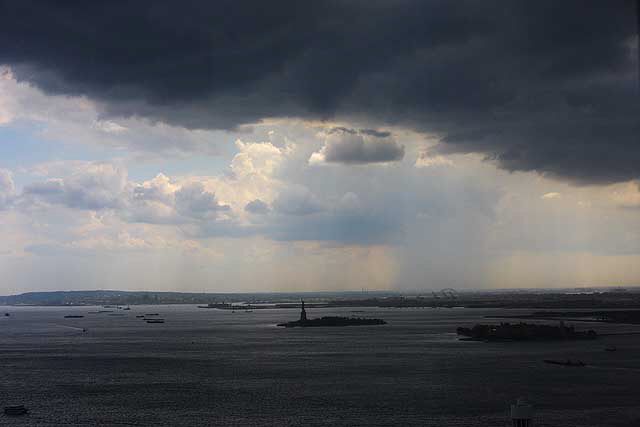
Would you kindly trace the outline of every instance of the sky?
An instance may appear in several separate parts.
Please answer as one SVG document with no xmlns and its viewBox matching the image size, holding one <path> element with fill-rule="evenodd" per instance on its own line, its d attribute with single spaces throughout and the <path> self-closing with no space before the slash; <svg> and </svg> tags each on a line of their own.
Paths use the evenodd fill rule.
<svg viewBox="0 0 640 427">
<path fill-rule="evenodd" d="M 471 289 L 640 285 L 640 93 L 637 1 L 397 1 L 385 1 L 53 2 L 45 1 L 0 2 L 0 295 L 42 290 L 117 289 L 204 292 L 355 290 L 431 291 L 444 288 Z"/>
</svg>

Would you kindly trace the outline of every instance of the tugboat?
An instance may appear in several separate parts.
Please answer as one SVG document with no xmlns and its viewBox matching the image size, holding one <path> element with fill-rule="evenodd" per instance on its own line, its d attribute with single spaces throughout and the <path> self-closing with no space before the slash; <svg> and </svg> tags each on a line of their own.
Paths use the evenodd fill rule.
<svg viewBox="0 0 640 427">
<path fill-rule="evenodd" d="M 28 409 L 23 405 L 17 405 L 15 406 L 8 406 L 4 408 L 4 411 L 5 415 L 12 416 L 19 416 L 24 415 L 28 413 Z"/>
</svg>

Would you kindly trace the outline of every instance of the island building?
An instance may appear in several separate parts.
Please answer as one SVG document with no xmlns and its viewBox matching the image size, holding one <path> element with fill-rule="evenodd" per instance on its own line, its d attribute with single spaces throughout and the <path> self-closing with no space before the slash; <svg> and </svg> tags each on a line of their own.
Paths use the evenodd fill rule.
<svg viewBox="0 0 640 427">
<path fill-rule="evenodd" d="M 510 407 L 511 411 L 511 415 L 512 427 L 533 427 L 533 420 L 532 422 L 533 415 L 533 409 L 532 405 L 527 403 L 521 398 L 519 398 L 514 406 L 514 403 Z"/>
</svg>

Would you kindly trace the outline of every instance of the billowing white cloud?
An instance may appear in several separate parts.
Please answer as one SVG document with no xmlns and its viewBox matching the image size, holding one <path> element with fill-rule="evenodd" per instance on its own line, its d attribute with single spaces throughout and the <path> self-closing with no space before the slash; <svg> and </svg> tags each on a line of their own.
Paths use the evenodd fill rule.
<svg viewBox="0 0 640 427">
<path fill-rule="evenodd" d="M 64 205 L 73 208 L 94 210 L 111 209 L 121 207 L 124 201 L 124 194 L 127 187 L 127 175 L 125 169 L 110 163 L 98 162 L 87 162 L 64 178 L 51 178 L 43 182 L 38 182 L 27 185 L 24 189 L 24 196 L 30 201 Z"/>
<path fill-rule="evenodd" d="M 180 189 L 179 186 L 171 182 L 170 178 L 161 173 L 151 180 L 143 182 L 142 184 L 136 185 L 133 189 L 133 196 L 134 200 L 143 201 L 157 201 L 169 205 L 173 203 L 174 199 L 174 193 Z"/>
<path fill-rule="evenodd" d="M 598 275 L 614 264 L 605 259 L 640 254 L 640 219 L 632 208 L 639 205 L 637 182 L 599 188 L 574 187 L 532 174 L 500 172 L 478 156 L 430 154 L 416 135 L 393 129 L 393 133 L 347 127 L 316 133 L 330 125 L 299 122 L 255 125 L 252 135 L 227 135 L 228 146 L 236 150 L 216 159 L 193 156 L 187 161 L 167 155 L 172 149 L 160 142 L 158 154 L 165 160 L 130 161 L 126 154 L 153 145 L 158 131 L 171 135 L 176 129 L 158 123 L 146 128 L 135 120 L 101 121 L 93 116 L 93 107 L 76 99 L 73 107 L 59 99 L 63 110 L 70 114 L 71 124 L 54 108 L 55 123 L 44 121 L 47 132 L 73 132 L 86 120 L 87 135 L 130 142 L 123 158 L 108 156 L 103 161 L 53 160 L 0 171 L 0 265 L 14 283 L 38 288 L 49 276 L 70 287 L 91 283 L 105 287 L 174 289 L 184 283 L 203 285 L 195 290 L 291 290 L 303 283 L 310 289 L 380 288 L 463 287 L 491 286 L 494 282 L 503 286 L 520 264 L 539 265 L 539 253 L 554 251 L 563 254 L 582 252 L 593 254 L 589 260 L 602 259 Z M 572 277 L 568 267 L 541 268 L 534 279 L 554 285 L 559 277 Z M 320 163 L 364 164 L 388 162 L 395 157 L 393 167 L 315 167 Z M 509 274 L 499 275 L 501 260 L 509 265 Z M 157 271 L 145 272 L 145 265 L 157 265 Z M 184 144 L 185 150 L 197 151 L 196 145 Z M 83 263 L 72 260 L 84 255 Z"/>
</svg>

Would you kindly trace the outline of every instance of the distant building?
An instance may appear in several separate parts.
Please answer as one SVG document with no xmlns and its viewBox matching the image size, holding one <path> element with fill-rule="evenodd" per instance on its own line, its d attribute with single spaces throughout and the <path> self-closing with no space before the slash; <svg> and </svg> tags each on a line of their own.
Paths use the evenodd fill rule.
<svg viewBox="0 0 640 427">
<path fill-rule="evenodd" d="M 511 418 L 513 427 L 533 427 L 533 422 L 532 420 L 533 416 L 533 409 L 532 405 L 528 404 L 521 398 L 519 398 L 515 405 L 511 404 Z"/>
</svg>

